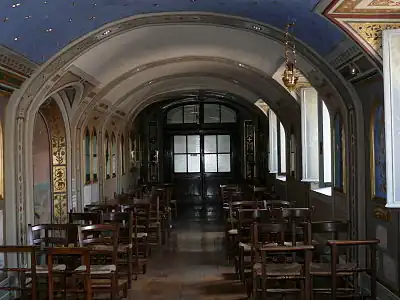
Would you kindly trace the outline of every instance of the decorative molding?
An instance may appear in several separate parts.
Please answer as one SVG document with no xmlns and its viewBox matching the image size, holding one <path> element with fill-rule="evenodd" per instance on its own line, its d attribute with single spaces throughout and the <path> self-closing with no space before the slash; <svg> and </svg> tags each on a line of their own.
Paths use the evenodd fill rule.
<svg viewBox="0 0 400 300">
<path fill-rule="evenodd" d="M 382 34 L 383 30 L 396 29 L 400 28 L 400 22 L 395 22 L 391 23 L 387 22 L 348 22 L 347 24 L 351 27 L 354 32 L 366 42 L 367 42 L 372 49 L 376 52 L 376 54 L 382 57 Z"/>
<path fill-rule="evenodd" d="M 333 0 L 325 9 L 323 13 L 325 16 L 349 34 L 375 61 L 380 67 L 382 64 L 382 30 L 391 29 L 399 28 L 400 24 L 398 20 L 400 19 L 400 2 L 397 0 Z"/>
<path fill-rule="evenodd" d="M 30 77 L 33 73 L 38 67 L 38 65 L 27 58 L 23 56 L 4 46 L 0 45 L 0 66 L 15 72 L 25 77 Z"/>
<path fill-rule="evenodd" d="M 384 205 L 377 205 L 373 210 L 373 214 L 374 218 L 384 221 L 391 221 L 392 217 L 390 211 L 391 210 L 387 208 L 386 209 Z"/>
<path fill-rule="evenodd" d="M 347 39 L 345 39 L 326 57 L 327 61 L 336 69 L 342 65 L 349 61 L 358 55 L 360 55 L 362 52 L 360 48 L 357 44 L 355 44 L 353 40 Z"/>
<path fill-rule="evenodd" d="M 356 14 L 367 14 L 371 15 L 378 14 L 384 15 L 391 14 L 400 14 L 400 2 L 397 0 L 333 0 L 330 4 L 326 9 L 329 14 L 341 15 Z"/>
</svg>

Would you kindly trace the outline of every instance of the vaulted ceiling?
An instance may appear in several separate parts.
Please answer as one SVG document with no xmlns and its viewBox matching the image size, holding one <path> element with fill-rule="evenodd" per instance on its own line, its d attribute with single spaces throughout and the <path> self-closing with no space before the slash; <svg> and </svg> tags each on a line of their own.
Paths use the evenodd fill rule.
<svg viewBox="0 0 400 300">
<path fill-rule="evenodd" d="M 385 29 L 400 28 L 400 0 L 241 0 L 104 0 L 5 0 L 0 2 L 0 43 L 23 55 L 37 63 L 44 62 L 72 41 L 108 23 L 127 17 L 150 13 L 191 11 L 219 13 L 244 17 L 282 29 L 288 21 L 296 20 L 296 36 L 322 56 L 326 57 L 346 36 L 350 36 L 360 44 L 377 62 L 381 62 L 381 32 Z"/>
<path fill-rule="evenodd" d="M 69 0 L 5 0 L 0 2 L 0 43 L 26 56 L 35 62 L 40 63 L 45 61 L 72 41 L 98 28 L 107 23 L 130 16 L 148 13 L 194 11 L 212 12 L 245 17 L 283 29 L 287 22 L 296 20 L 296 36 L 323 56 L 327 55 L 337 44 L 345 38 L 344 33 L 327 19 L 313 11 L 319 0 L 197 0 L 81 0 L 77 1 Z"/>
</svg>

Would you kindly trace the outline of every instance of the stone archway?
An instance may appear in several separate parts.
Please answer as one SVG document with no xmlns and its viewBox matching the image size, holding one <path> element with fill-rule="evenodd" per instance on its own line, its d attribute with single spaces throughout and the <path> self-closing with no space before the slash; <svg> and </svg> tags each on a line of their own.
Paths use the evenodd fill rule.
<svg viewBox="0 0 400 300">
<path fill-rule="evenodd" d="M 68 215 L 68 192 L 67 163 L 66 126 L 59 106 L 53 98 L 50 98 L 41 105 L 39 111 L 47 123 L 50 143 L 49 145 L 50 149 L 51 189 L 51 223 L 66 223 Z"/>
<path fill-rule="evenodd" d="M 26 224 L 32 219 L 33 210 L 27 199 L 32 199 L 32 147 L 34 116 L 43 102 L 48 96 L 55 84 L 65 73 L 67 69 L 77 58 L 103 42 L 135 28 L 146 26 L 162 25 L 167 23 L 176 24 L 179 19 L 179 24 L 207 23 L 214 26 L 220 26 L 224 23 L 224 27 L 256 32 L 260 36 L 283 43 L 283 35 L 281 31 L 266 25 L 254 24 L 250 20 L 224 15 L 200 13 L 177 13 L 175 14 L 160 14 L 141 16 L 125 19 L 105 26 L 79 39 L 65 48 L 60 53 L 44 64 L 25 82 L 20 90 L 13 94 L 7 107 L 5 125 L 5 150 L 6 190 L 7 198 L 11 200 L 6 202 L 7 224 L 18 224 L 15 228 L 7 230 L 6 240 L 8 244 L 15 244 L 24 242 Z M 344 112 L 349 107 L 355 107 L 357 116 L 356 141 L 359 145 L 358 150 L 363 144 L 363 125 L 361 105 L 354 93 L 335 73 L 329 65 L 301 42 L 297 41 L 297 51 L 317 68 L 315 85 L 327 98 L 331 97 L 331 102 L 342 100 Z M 70 123 L 66 109 L 60 101 L 56 99 L 66 124 L 67 148 L 71 146 L 70 133 Z M 358 173 L 362 174 L 363 165 L 353 161 Z M 364 185 L 360 181 L 359 192 L 358 196 L 361 200 Z M 107 31 L 110 34 L 101 34 Z M 310 82 L 314 85 L 312 77 Z"/>
</svg>

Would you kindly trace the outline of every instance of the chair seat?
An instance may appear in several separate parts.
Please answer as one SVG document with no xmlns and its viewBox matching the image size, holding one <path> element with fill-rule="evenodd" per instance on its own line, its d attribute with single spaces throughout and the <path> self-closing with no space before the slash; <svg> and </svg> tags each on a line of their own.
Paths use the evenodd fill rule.
<svg viewBox="0 0 400 300">
<path fill-rule="evenodd" d="M 327 276 L 331 274 L 331 264 L 329 263 L 311 263 L 310 266 L 310 273 L 313 275 L 325 275 Z M 340 263 L 336 265 L 336 271 L 342 273 L 348 274 L 349 275 L 357 269 L 357 264 L 353 263 L 344 263 L 340 264 Z"/>
<path fill-rule="evenodd" d="M 145 232 L 138 232 L 137 234 L 137 238 L 141 239 L 142 238 L 146 237 L 149 235 Z M 133 237 L 135 237 L 135 234 L 133 234 Z"/>
<path fill-rule="evenodd" d="M 266 264 L 266 275 L 269 276 L 300 276 L 302 268 L 301 264 L 295 263 L 284 264 L 276 263 L 270 263 Z M 256 263 L 253 267 L 253 269 L 259 277 L 262 275 L 262 264 L 260 263 Z"/>
<path fill-rule="evenodd" d="M 293 244 L 292 242 L 286 241 L 284 242 L 284 246 L 291 247 Z M 297 241 L 295 244 L 296 246 L 300 246 L 304 245 L 304 242 L 300 241 Z"/>
<path fill-rule="evenodd" d="M 176 204 L 177 202 L 177 200 L 173 199 L 175 200 L 170 200 L 171 205 L 172 204 Z"/>
<path fill-rule="evenodd" d="M 251 250 L 251 245 L 249 244 L 244 243 L 240 242 L 239 245 L 239 247 L 243 248 L 243 251 L 246 252 L 250 252 Z"/>
<path fill-rule="evenodd" d="M 48 265 L 37 265 L 36 268 L 36 273 L 39 274 L 48 274 Z M 62 272 L 66 270 L 66 265 L 64 264 L 55 264 L 54 263 L 52 272 Z M 32 272 L 30 271 L 25 272 L 28 274 L 29 274 Z"/>
<path fill-rule="evenodd" d="M 111 283 L 110 279 L 92 279 L 91 281 L 92 285 L 91 283 L 92 288 L 96 289 L 109 288 L 111 289 Z M 122 287 L 127 284 L 127 280 L 125 279 L 119 279 L 117 283 L 117 284 L 119 288 Z M 109 295 L 106 295 L 108 298 L 109 299 Z M 97 300 L 97 295 L 96 298 Z"/>
<path fill-rule="evenodd" d="M 91 265 L 90 268 L 90 274 L 95 275 L 109 274 L 116 271 L 116 266 L 114 265 Z M 86 265 L 82 265 L 75 269 L 76 272 L 85 272 L 86 270 Z"/>
<path fill-rule="evenodd" d="M 238 229 L 230 229 L 228 232 L 228 234 L 233 235 L 237 235 L 238 233 Z"/>
</svg>

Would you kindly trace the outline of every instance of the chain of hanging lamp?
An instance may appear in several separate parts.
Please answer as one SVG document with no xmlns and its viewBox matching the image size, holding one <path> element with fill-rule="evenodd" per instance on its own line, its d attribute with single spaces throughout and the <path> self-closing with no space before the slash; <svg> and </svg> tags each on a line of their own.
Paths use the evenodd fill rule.
<svg viewBox="0 0 400 300">
<path fill-rule="evenodd" d="M 296 24 L 293 22 L 286 24 L 285 33 L 285 69 L 282 75 L 282 79 L 285 86 L 291 91 L 295 89 L 299 78 L 297 73 L 296 64 L 296 50 L 295 45 L 292 39 L 289 30 Z"/>
</svg>

